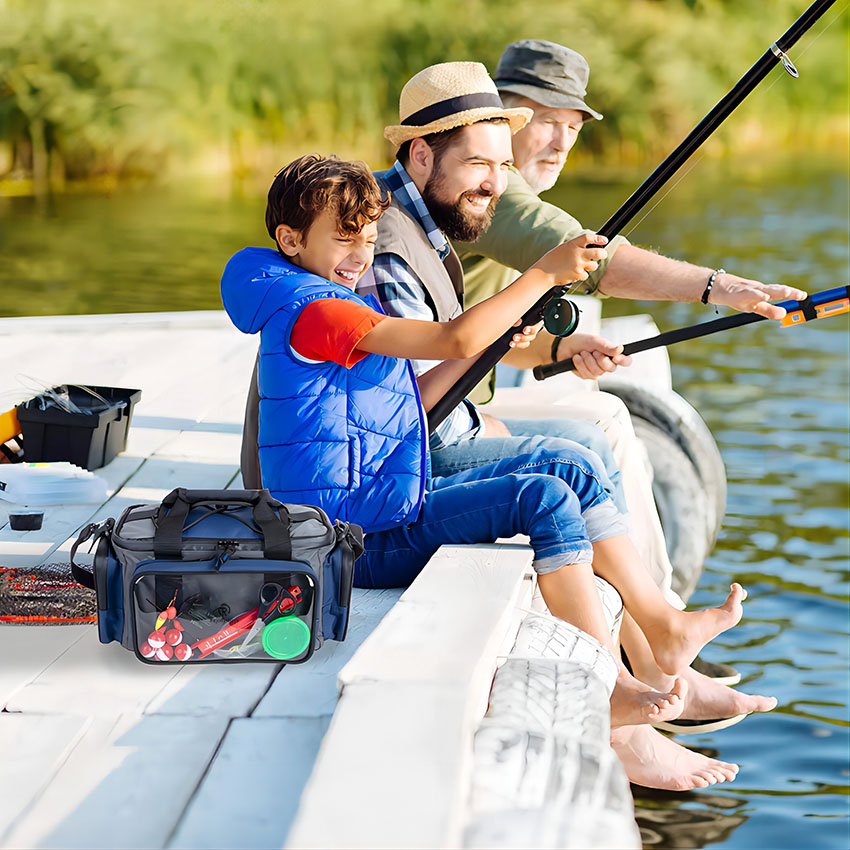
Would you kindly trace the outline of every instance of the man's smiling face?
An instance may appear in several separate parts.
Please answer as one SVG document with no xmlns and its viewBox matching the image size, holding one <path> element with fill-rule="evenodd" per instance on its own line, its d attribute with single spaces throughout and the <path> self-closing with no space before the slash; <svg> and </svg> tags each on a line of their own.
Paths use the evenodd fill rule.
<svg viewBox="0 0 850 850">
<path fill-rule="evenodd" d="M 565 164 L 568 154 L 575 142 L 586 117 L 583 112 L 573 109 L 547 107 L 523 97 L 516 105 L 533 109 L 534 114 L 530 122 L 513 137 L 513 151 L 516 167 L 534 190 L 539 193 L 554 186 Z"/>
<path fill-rule="evenodd" d="M 436 224 L 449 238 L 467 242 L 475 241 L 489 227 L 498 198 L 504 192 L 507 182 L 507 170 L 512 161 L 510 128 L 507 122 L 481 122 L 463 128 L 452 138 L 451 142 L 434 157 L 433 167 L 422 191 L 423 200 Z"/>
</svg>

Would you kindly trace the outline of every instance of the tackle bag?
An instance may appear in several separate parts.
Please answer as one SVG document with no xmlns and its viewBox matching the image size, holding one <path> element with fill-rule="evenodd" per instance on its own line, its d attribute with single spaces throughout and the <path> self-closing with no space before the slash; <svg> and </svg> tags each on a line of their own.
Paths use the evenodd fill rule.
<svg viewBox="0 0 850 850">
<path fill-rule="evenodd" d="M 305 662 L 325 639 L 344 640 L 347 628 L 355 559 L 363 552 L 361 527 L 338 521 L 334 523 L 317 507 L 280 503 L 265 490 L 188 490 L 178 487 L 159 504 L 130 505 L 118 519 L 89 524 L 80 533 L 70 552 L 74 579 L 95 590 L 100 642 L 118 641 L 145 662 L 262 661 Z M 91 573 L 73 562 L 78 547 L 89 540 L 96 549 Z"/>
</svg>

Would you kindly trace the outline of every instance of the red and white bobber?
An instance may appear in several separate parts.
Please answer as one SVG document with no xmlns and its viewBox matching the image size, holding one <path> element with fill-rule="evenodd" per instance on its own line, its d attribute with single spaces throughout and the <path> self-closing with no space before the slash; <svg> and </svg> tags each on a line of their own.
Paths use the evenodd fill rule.
<svg viewBox="0 0 850 850">
<path fill-rule="evenodd" d="M 179 661 L 187 661 L 192 655 L 192 649 L 188 644 L 180 643 L 173 649 L 174 657 Z"/>
<path fill-rule="evenodd" d="M 140 644 L 139 651 L 142 656 L 146 658 L 151 658 L 155 653 L 155 649 L 147 641 Z"/>
<path fill-rule="evenodd" d="M 181 643 L 182 639 L 182 635 L 181 631 L 175 628 L 172 628 L 165 632 L 165 640 L 168 645 L 174 647 Z"/>
<path fill-rule="evenodd" d="M 169 661 L 173 657 L 174 651 L 172 647 L 168 644 L 164 644 L 156 649 L 155 654 L 156 659 L 160 661 Z"/>
<path fill-rule="evenodd" d="M 164 629 L 157 629 L 150 634 L 147 641 L 151 647 L 155 650 L 161 647 L 166 643 Z"/>
</svg>

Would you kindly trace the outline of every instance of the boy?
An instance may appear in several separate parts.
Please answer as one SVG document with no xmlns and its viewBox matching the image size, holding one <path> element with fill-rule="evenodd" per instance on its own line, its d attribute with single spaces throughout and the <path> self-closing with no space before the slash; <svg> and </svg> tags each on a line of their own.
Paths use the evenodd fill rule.
<svg viewBox="0 0 850 850">
<path fill-rule="evenodd" d="M 487 542 L 521 533 L 530 536 L 539 586 L 550 612 L 587 631 L 617 656 L 596 591 L 594 571 L 615 586 L 645 636 L 659 670 L 673 677 L 684 669 L 707 641 L 739 621 L 744 590 L 736 583 L 722 608 L 684 614 L 668 605 L 644 569 L 625 533 L 625 524 L 585 456 L 542 450 L 429 481 L 426 414 L 473 358 L 552 286 L 585 279 L 605 253 L 586 244 L 605 240 L 588 234 L 553 249 L 508 288 L 447 323 L 385 317 L 374 299 L 354 294 L 355 283 L 371 264 L 379 217 L 387 204 L 366 165 L 310 155 L 297 159 L 278 174 L 269 193 L 265 224 L 279 251 L 246 248 L 230 260 L 222 278 L 222 300 L 231 319 L 243 332 L 260 333 L 260 462 L 264 485 L 281 501 L 318 504 L 332 517 L 359 523 L 369 536 L 354 579 L 360 587 L 400 586 L 410 583 L 441 544 Z M 668 720 L 680 714 L 686 685 L 678 678 L 668 693 L 655 692 L 621 669 L 611 700 L 613 726 Z M 738 767 L 689 753 L 693 758 L 677 770 L 675 788 L 700 787 L 734 778 Z M 445 361 L 415 380 L 406 358 Z M 537 330 L 526 326 L 516 333 L 512 345 L 527 346 Z"/>
</svg>

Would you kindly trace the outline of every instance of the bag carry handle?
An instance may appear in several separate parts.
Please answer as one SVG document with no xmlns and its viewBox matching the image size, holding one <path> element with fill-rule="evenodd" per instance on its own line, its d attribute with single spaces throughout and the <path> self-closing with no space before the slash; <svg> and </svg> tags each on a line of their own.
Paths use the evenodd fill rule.
<svg viewBox="0 0 850 850">
<path fill-rule="evenodd" d="M 284 505 L 272 497 L 268 490 L 188 490 L 184 488 L 176 488 L 164 498 L 158 510 L 155 520 L 156 529 L 153 541 L 154 555 L 159 558 L 182 559 L 183 532 L 185 523 L 191 508 L 202 505 L 215 505 L 226 506 L 241 505 L 253 507 L 253 517 L 263 536 L 263 551 L 266 559 L 291 560 L 290 516 Z"/>
<path fill-rule="evenodd" d="M 75 563 L 74 558 L 79 547 L 89 540 L 93 540 L 89 550 L 97 543 L 99 544 L 110 535 L 114 526 L 114 519 L 109 518 L 100 523 L 89 523 L 81 530 L 76 540 L 72 545 L 70 553 L 70 560 L 72 575 L 77 583 L 91 589 L 95 590 L 95 582 L 94 569 L 90 571 Z"/>
</svg>

